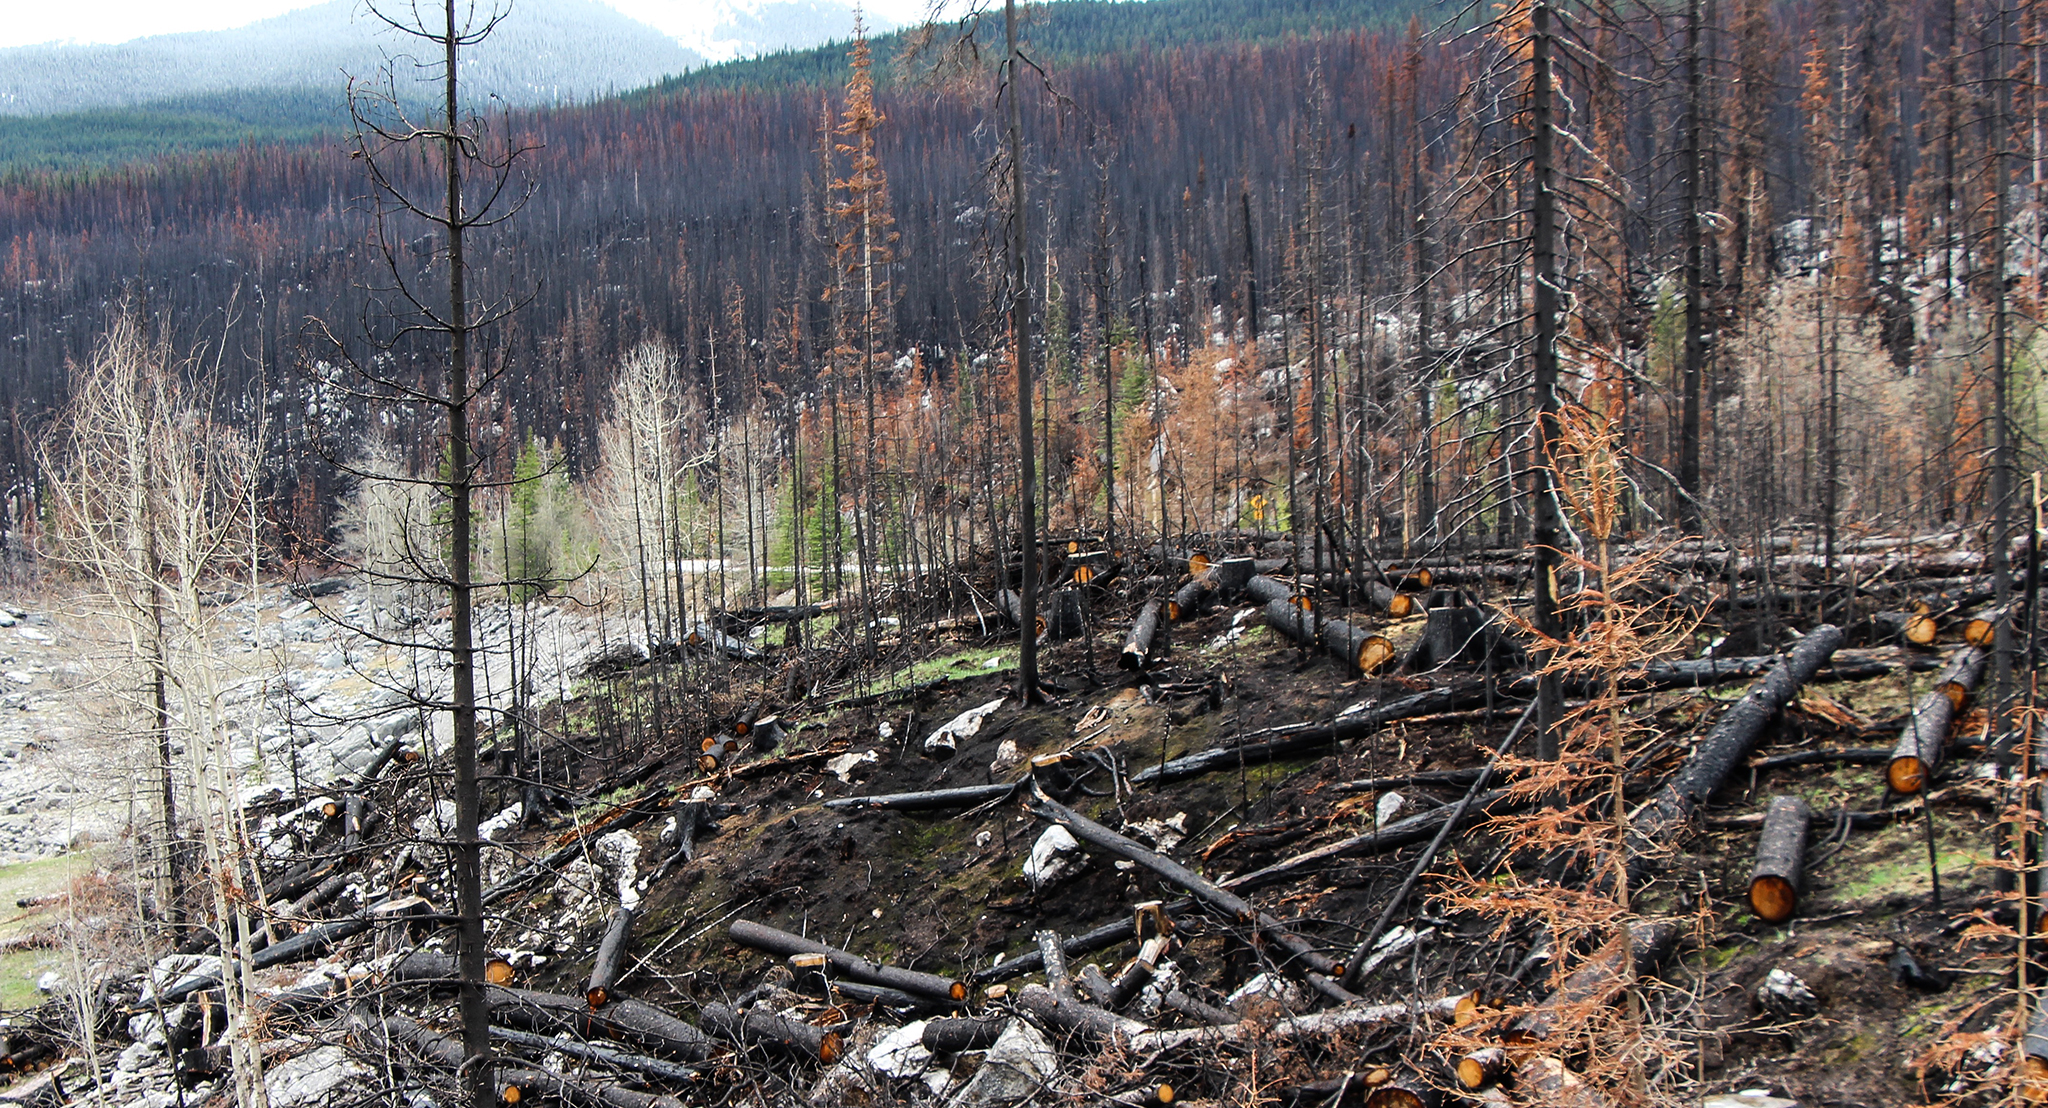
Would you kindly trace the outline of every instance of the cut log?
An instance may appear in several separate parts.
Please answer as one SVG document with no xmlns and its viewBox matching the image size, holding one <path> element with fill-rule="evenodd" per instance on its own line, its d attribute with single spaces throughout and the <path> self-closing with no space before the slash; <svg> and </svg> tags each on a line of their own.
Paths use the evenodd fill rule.
<svg viewBox="0 0 2048 1108">
<path fill-rule="evenodd" d="M 1018 1010 L 1046 1029 L 1099 1041 L 1130 1040 L 1153 1030 L 1147 1025 L 1118 1015 L 1074 997 L 1062 997 L 1044 985 L 1030 984 L 1021 989 L 1015 1000 Z"/>
<path fill-rule="evenodd" d="M 824 802 L 824 807 L 834 809 L 886 809 L 900 811 L 921 811 L 966 808 L 1010 798 L 1022 781 L 1005 784 L 979 785 L 905 793 L 837 798 Z"/>
<path fill-rule="evenodd" d="M 1119 658 L 1119 668 L 1140 672 L 1146 668 L 1153 650 L 1156 633 L 1160 625 L 1163 603 L 1156 598 L 1147 603 L 1141 610 L 1124 642 Z"/>
<path fill-rule="evenodd" d="M 1156 1031 L 1133 1036 L 1128 1045 L 1136 1056 L 1184 1047 L 1265 1041 L 1288 1042 L 1310 1037 L 1367 1032 L 1397 1026 L 1405 1027 L 1419 1020 L 1451 1020 L 1463 995 L 1409 1003 L 1374 1005 L 1354 1003 L 1310 1014 L 1278 1020 L 1239 1020 L 1222 1026 Z"/>
<path fill-rule="evenodd" d="M 626 1042 L 653 1053 L 690 1062 L 701 1062 L 713 1052 L 713 1042 L 697 1027 L 661 1009 L 640 1001 L 614 997 L 601 1010 L 592 1010 L 585 998 L 493 985 L 484 989 L 493 1022 L 548 1032 L 565 1032 L 584 1037 L 596 1035 Z M 417 952 L 405 957 L 386 974 L 389 982 L 445 990 L 460 985 L 452 955 L 434 952 Z"/>
<path fill-rule="evenodd" d="M 628 1089 L 616 1083 L 586 1079 L 574 1082 L 545 1071 L 501 1063 L 493 1070 L 504 1100 L 510 1103 L 525 1099 L 530 1095 L 551 1097 L 585 1108 L 681 1108 L 681 1101 L 673 1097 Z M 367 1009 L 359 1009 L 352 1021 L 357 1031 L 385 1050 L 400 1044 L 452 1075 L 465 1068 L 466 1056 L 459 1039 L 430 1030 L 408 1018 L 395 1015 L 378 1015 Z"/>
<path fill-rule="evenodd" d="M 2010 603 L 2005 606 L 1984 612 L 1968 620 L 1964 626 L 1963 633 L 1965 641 L 1975 647 L 1986 650 L 1994 648 L 1998 629 L 2009 621 L 2017 603 Z"/>
<path fill-rule="evenodd" d="M 1064 940 L 1061 944 L 1062 952 L 1069 957 L 1077 957 L 1095 952 L 1139 937 L 1140 919 L 1150 919 L 1155 917 L 1135 914 L 1112 923 Z M 977 985 L 984 985 L 1042 971 L 1043 963 L 1041 952 L 1034 950 L 972 973 L 969 978 Z M 1159 916 L 1170 920 L 1173 914 L 1184 912 L 1195 904 L 1193 899 L 1183 899 L 1159 906 Z"/>
<path fill-rule="evenodd" d="M 1246 597 L 1262 606 L 1278 601 L 1286 603 L 1307 604 L 1307 597 L 1298 595 L 1288 583 L 1269 576 L 1255 575 L 1248 579 L 1244 590 Z"/>
<path fill-rule="evenodd" d="M 1301 976 L 1322 993 L 1344 1004 L 1357 999 L 1330 979 L 1342 975 L 1342 966 L 1325 956 L 1308 941 L 1281 926 L 1278 920 L 1257 910 L 1240 896 L 1217 886 L 1193 871 L 1103 826 L 1045 795 L 1034 783 L 1032 792 L 1025 797 L 1026 808 L 1041 818 L 1064 827 L 1078 839 L 1114 853 L 1187 890 L 1200 901 L 1238 921 L 1255 924 L 1264 937 L 1289 956 L 1280 960 L 1282 967 Z"/>
<path fill-rule="evenodd" d="M 1551 996 L 1511 1023 L 1506 1035 L 1512 1041 L 1527 1042 L 1548 1040 L 1570 1024 L 1578 1012 L 1589 1006 L 1608 1004 L 1635 978 L 1654 976 L 1675 950 L 1681 932 L 1676 922 L 1659 920 L 1641 922 L 1628 926 L 1624 934 L 1566 977 Z"/>
<path fill-rule="evenodd" d="M 1749 891 L 1749 900 L 1758 918 L 1776 925 L 1790 919 L 1796 911 L 1802 889 L 1808 827 L 1811 812 L 1805 801 L 1796 796 L 1780 795 L 1772 798 L 1758 850 Z"/>
<path fill-rule="evenodd" d="M 1508 1053 L 1501 1047 L 1486 1047 L 1467 1054 L 1459 1060 L 1455 1068 L 1458 1081 L 1467 1090 L 1476 1091 L 1494 1084 L 1506 1077 L 1512 1068 Z"/>
<path fill-rule="evenodd" d="M 283 914 L 291 920 L 304 920 L 312 918 L 315 910 L 335 899 L 356 876 L 351 873 L 336 873 L 296 900 L 283 906 Z"/>
<path fill-rule="evenodd" d="M 370 929 L 374 921 L 365 914 L 316 925 L 298 934 L 271 944 L 256 952 L 251 961 L 252 967 L 258 970 L 306 960 L 329 953 L 343 941 Z"/>
<path fill-rule="evenodd" d="M 543 1050 L 639 1073 L 677 1084 L 693 1084 L 701 1075 L 692 1068 L 644 1055 L 633 1054 L 565 1036 L 545 1036 L 508 1028 L 492 1027 L 490 1033 L 493 1039 L 537 1050 Z"/>
<path fill-rule="evenodd" d="M 1969 647 L 1957 652 L 1929 692 L 1916 703 L 1887 764 L 1886 782 L 1893 791 L 1907 796 L 1926 789 L 1944 759 L 1953 723 L 1983 671 L 1987 651 L 1978 647 Z"/>
<path fill-rule="evenodd" d="M 1342 620 L 1327 618 L 1321 620 L 1319 635 L 1316 615 L 1288 601 L 1274 600 L 1267 603 L 1264 610 L 1267 624 L 1303 645 L 1319 646 L 1359 672 L 1370 674 L 1386 664 L 1396 653 L 1386 638 Z"/>
<path fill-rule="evenodd" d="M 635 907 L 622 905 L 613 915 L 596 953 L 592 970 L 586 985 L 586 999 L 593 1009 L 603 1007 L 614 998 L 615 987 L 619 979 L 626 947 L 637 912 Z"/>
<path fill-rule="evenodd" d="M 1842 644 L 1842 633 L 1834 625 L 1821 625 L 1806 635 L 1791 652 L 1735 704 L 1724 711 L 1677 774 L 1632 820 L 1628 838 L 1633 867 L 1673 842 L 1703 804 L 1746 759 L 1764 729 Z"/>
<path fill-rule="evenodd" d="M 921 1034 L 921 1041 L 925 1048 L 939 1054 L 951 1054 L 985 1049 L 994 1044 L 1010 1017 L 997 1015 L 976 1017 L 946 1017 L 928 1020 Z"/>
<path fill-rule="evenodd" d="M 1207 576 L 1191 580 L 1179 587 L 1165 606 L 1166 619 L 1176 622 L 1195 618 L 1201 615 L 1216 595 L 1211 578 Z"/>
<path fill-rule="evenodd" d="M 729 935 L 740 944 L 785 958 L 798 953 L 824 954 L 833 971 L 855 980 L 897 989 L 913 995 L 950 1003 L 959 1003 L 967 998 L 967 986 L 963 981 L 894 966 L 878 964 L 850 953 L 807 938 L 748 920 L 735 920 L 728 928 Z"/>
<path fill-rule="evenodd" d="M 758 1006 L 739 1011 L 721 1003 L 706 1003 L 699 1008 L 704 1029 L 743 1048 L 764 1049 L 803 1061 L 829 1065 L 837 1061 L 844 1050 L 839 1032 L 797 1021 Z"/>
<path fill-rule="evenodd" d="M 1373 1087 L 1366 1097 L 1364 1103 L 1365 1108 L 1435 1108 L 1441 1101 L 1441 1092 L 1420 1074 L 1407 1072 L 1393 1074 L 1388 1080 Z"/>
<path fill-rule="evenodd" d="M 1093 585 L 1099 588 L 1106 585 L 1115 578 L 1121 568 L 1110 551 L 1103 550 L 1071 552 L 1064 561 L 1069 581 L 1074 585 Z"/>
<path fill-rule="evenodd" d="M 1947 696 L 1958 712 L 1963 708 L 1982 677 L 1989 654 L 1984 648 L 1971 648 L 1957 652 L 1936 680 L 1935 688 Z"/>
<path fill-rule="evenodd" d="M 1527 1099 L 1519 1102 L 1543 1105 L 1547 1108 L 1608 1108 L 1608 1100 L 1555 1057 L 1538 1055 L 1528 1058 L 1516 1069 L 1516 1087 Z"/>
</svg>

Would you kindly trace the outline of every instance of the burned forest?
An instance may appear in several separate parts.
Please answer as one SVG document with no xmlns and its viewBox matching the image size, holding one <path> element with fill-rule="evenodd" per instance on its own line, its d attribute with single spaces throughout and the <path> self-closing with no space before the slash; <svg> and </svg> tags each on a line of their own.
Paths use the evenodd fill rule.
<svg viewBox="0 0 2048 1108">
<path fill-rule="evenodd" d="M 1803 1108 L 2048 1103 L 2042 816 L 2043 279 L 2048 190 L 2048 8 L 2032 0 L 1521 0 L 1463 7 L 1396 0 L 980 0 L 824 47 L 743 58 L 588 102 L 514 108 L 467 85 L 479 45 L 522 25 L 519 4 L 366 2 L 358 14 L 402 38 L 380 71 L 339 76 L 347 132 L 103 164 L 0 166 L 0 893 L 0 1108 L 867 1106 Z"/>
</svg>

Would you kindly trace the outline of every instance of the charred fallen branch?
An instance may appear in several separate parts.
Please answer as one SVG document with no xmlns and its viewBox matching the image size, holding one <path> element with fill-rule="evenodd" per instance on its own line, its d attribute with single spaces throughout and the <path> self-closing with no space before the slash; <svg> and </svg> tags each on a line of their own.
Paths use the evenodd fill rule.
<svg viewBox="0 0 2048 1108">
<path fill-rule="evenodd" d="M 530 1096 L 545 1096 L 588 1108 L 681 1108 L 681 1101 L 671 1096 L 632 1090 L 613 1082 L 589 1079 L 573 1081 L 537 1069 L 500 1062 L 493 1071 L 504 1102 L 516 1103 Z M 465 1070 L 468 1064 L 460 1040 L 428 1029 L 410 1018 L 397 1015 L 380 1015 L 361 1008 L 350 1019 L 355 1029 L 374 1045 L 389 1051 L 400 1046 L 449 1076 Z"/>
<path fill-rule="evenodd" d="M 914 995 L 956 1005 L 967 998 L 967 985 L 961 981 L 900 967 L 875 963 L 859 956 L 795 934 L 747 920 L 735 920 L 728 928 L 729 937 L 742 945 L 784 958 L 797 954 L 823 954 L 834 972 L 854 980 L 895 989 Z"/>
<path fill-rule="evenodd" d="M 1140 937 L 1139 931 L 1145 926 L 1142 920 L 1150 917 L 1135 913 L 1115 922 L 1063 940 L 1059 946 L 1066 956 L 1075 957 L 1099 951 Z M 977 985 L 990 984 L 1041 971 L 1044 966 L 1042 951 L 1034 950 L 971 973 L 970 978 Z M 1156 918 L 1168 920 L 1194 906 L 1196 901 L 1191 898 L 1155 905 L 1159 910 Z"/>
<path fill-rule="evenodd" d="M 699 1028 L 659 1008 L 639 1001 L 613 997 L 600 1009 L 591 1009 L 588 999 L 491 984 L 485 988 L 492 1023 L 548 1032 L 564 1032 L 583 1037 L 600 1036 L 630 1043 L 652 1053 L 689 1062 L 700 1062 L 712 1054 L 713 1044 Z M 386 976 L 391 983 L 435 989 L 448 989 L 459 983 L 452 956 L 430 952 L 417 952 L 402 959 Z"/>
<path fill-rule="evenodd" d="M 1640 922 L 1627 926 L 1623 934 L 1567 977 L 1549 997 L 1509 1024 L 1506 1034 L 1512 1042 L 1545 1041 L 1571 1022 L 1574 1009 L 1610 1003 L 1630 982 L 1640 977 L 1654 977 L 1676 949 L 1681 930 L 1674 921 L 1661 920 Z"/>
<path fill-rule="evenodd" d="M 838 1060 L 843 1050 L 841 1035 L 836 1031 L 804 1023 L 757 1006 L 740 1011 L 720 1002 L 702 1005 L 699 1014 L 705 1029 L 743 1048 L 763 1049 L 802 1061 L 830 1064 Z"/>
<path fill-rule="evenodd" d="M 837 798 L 824 802 L 824 807 L 831 809 L 883 809 L 899 811 L 924 811 L 969 808 L 1010 798 L 1022 784 L 1022 780 L 1007 784 L 976 785 L 905 793 Z"/>
<path fill-rule="evenodd" d="M 1368 1031 L 1426 1020 L 1445 1021 L 1453 1019 L 1464 996 L 1458 995 L 1413 1003 L 1373 1005 L 1353 1003 L 1319 1012 L 1278 1020 L 1241 1020 L 1221 1026 L 1152 1031 L 1132 1036 L 1127 1046 L 1135 1053 L 1143 1054 L 1196 1046 L 1212 1046 L 1243 1043 L 1261 1040 L 1288 1041 L 1317 1036 Z"/>
<path fill-rule="evenodd" d="M 1212 883 L 1190 869 L 1160 855 L 1061 804 L 1035 788 L 1024 800 L 1029 812 L 1064 827 L 1078 839 L 1114 853 L 1189 891 L 1197 900 L 1238 922 L 1253 924 L 1264 937 L 1287 954 L 1281 967 L 1302 977 L 1324 995 L 1343 1004 L 1357 999 L 1331 979 L 1342 975 L 1343 967 L 1318 951 L 1311 943 L 1281 926 L 1279 922 L 1236 895 Z"/>
</svg>

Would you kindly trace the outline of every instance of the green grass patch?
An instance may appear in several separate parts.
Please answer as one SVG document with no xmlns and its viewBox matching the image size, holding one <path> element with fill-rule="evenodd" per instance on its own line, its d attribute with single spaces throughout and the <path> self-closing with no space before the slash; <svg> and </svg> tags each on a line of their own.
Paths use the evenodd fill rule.
<svg viewBox="0 0 2048 1108">
<path fill-rule="evenodd" d="M 0 866 L 0 906 L 11 908 L 19 899 L 50 895 L 65 891 L 74 878 L 95 871 L 95 858 L 90 851 L 64 854 L 51 858 Z M 25 933 L 34 926 L 38 911 L 25 910 L 0 918 L 0 937 L 11 937 Z"/>
<path fill-rule="evenodd" d="M 37 989 L 36 982 L 45 972 L 60 968 L 62 956 L 61 950 L 17 950 L 0 955 L 0 1010 L 19 1011 L 38 1007 L 48 998 Z"/>
<path fill-rule="evenodd" d="M 1011 671 L 1017 667 L 1018 647 L 1010 645 L 972 648 L 951 654 L 937 656 L 915 663 L 902 673 L 903 684 L 916 685 L 943 678 L 959 679 Z M 996 660 L 997 664 L 989 665 L 991 659 Z"/>
</svg>

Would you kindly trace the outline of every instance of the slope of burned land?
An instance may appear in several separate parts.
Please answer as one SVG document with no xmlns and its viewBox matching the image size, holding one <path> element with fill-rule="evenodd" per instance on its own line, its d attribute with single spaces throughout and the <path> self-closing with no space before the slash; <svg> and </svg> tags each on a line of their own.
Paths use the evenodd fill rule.
<svg viewBox="0 0 2048 1108">
<path fill-rule="evenodd" d="M 891 681 L 791 683 L 796 657 L 773 626 L 744 649 L 605 670 L 529 728 L 530 762 L 502 761 L 490 786 L 492 938 L 511 988 L 493 995 L 510 1034 L 569 1035 L 500 1045 L 583 1085 L 527 1091 L 643 1108 L 671 1095 L 706 1103 L 1005 1102 L 976 1071 L 1022 1064 L 1041 1102 L 1355 1103 L 1346 1096 L 1394 1096 L 1406 1080 L 1457 1087 L 1443 1028 L 1507 1045 L 1514 1074 L 1492 1094 L 1521 1103 L 1562 1103 L 1540 1064 L 1581 1065 L 1568 1036 L 1604 1015 L 1577 1010 L 1563 1032 L 1528 1033 L 1565 995 L 1628 1014 L 1679 1051 L 1646 1071 L 1635 1101 L 1764 1088 L 1807 1105 L 1886 1105 L 1970 1092 L 2000 1056 L 1966 1049 L 2010 1016 L 2011 948 L 1964 930 L 1998 914 L 1990 870 L 2002 794 L 1983 775 L 1983 710 L 1958 713 L 1951 755 L 1919 799 L 1889 794 L 1886 763 L 1909 714 L 1966 644 L 1967 620 L 1947 618 L 1930 647 L 1903 648 L 1876 592 L 1833 614 L 1851 631 L 1634 886 L 1622 920 L 1679 921 L 1670 958 L 1635 956 L 1639 978 L 1603 992 L 1573 993 L 1600 951 L 1555 949 L 1533 920 L 1444 895 L 1455 872 L 1497 883 L 1503 901 L 1548 882 L 1599 890 L 1578 859 L 1537 848 L 1500 820 L 1536 805 L 1473 783 L 1527 703 L 1526 662 L 1504 613 L 1515 573 L 1478 563 L 1440 566 L 1405 619 L 1321 593 L 1317 606 L 1385 637 L 1394 657 L 1371 674 L 1289 639 L 1268 607 L 1223 591 L 1163 626 L 1141 670 L 1118 668 L 1126 634 L 1147 603 L 1186 587 L 1178 571 L 1089 587 L 1086 635 L 1046 644 L 1047 704 L 1024 708 L 1014 696 L 1014 635 L 969 619 L 896 650 Z M 259 805 L 251 820 L 280 856 L 264 876 L 272 918 L 261 981 L 300 999 L 272 1003 L 279 1067 L 316 1042 L 338 1043 L 429 1086 L 445 1078 L 431 1039 L 452 1017 L 413 954 L 453 947 L 435 915 L 451 900 L 435 839 L 443 780 L 433 760 L 398 760 L 376 777 Z M 1790 660 L 1766 656 L 1618 680 L 1609 706 L 1654 737 L 1625 750 L 1627 808 L 1640 814 L 1747 691 Z M 105 990 L 107 1032 L 137 1040 L 107 1080 L 127 1100 L 168 1081 L 177 1049 L 206 1044 L 176 1013 L 207 1001 L 207 962 L 160 963 L 151 1000 L 137 976 Z M 1702 643 L 1771 637 L 1788 649 L 1817 624 L 1790 588 L 1766 632 L 1725 564 L 1674 582 Z M 1799 796 L 1811 812 L 1796 912 L 1780 925 L 1759 920 L 1749 895 L 1766 810 L 1775 795 Z M 1424 645 L 1453 603 L 1444 580 L 1464 580 L 1487 649 L 1434 666 Z M 959 1010 L 992 1018 L 971 1049 L 921 1053 L 913 1024 Z M 829 945 L 829 998 L 810 962 L 736 937 L 744 920 Z M 1047 815 L 1064 811 L 1129 839 L 1124 854 L 1093 843 L 1057 852 Z M 1000 963 L 1129 922 L 1051 976 Z M 57 1018 L 19 1020 L 8 1048 L 33 1066 Z M 1160 901 L 1172 923 L 1165 949 L 1142 950 L 1134 911 Z M 1349 994 L 1332 979 L 1369 934 L 1382 956 Z M 973 796 L 925 797 L 907 811 L 853 801 L 980 786 Z M 1380 932 L 1375 921 L 1430 847 L 1424 877 Z M 973 709 L 993 705 L 945 751 L 926 739 Z M 201 1093 L 211 1088 L 204 1051 L 174 1061 Z M 1437 829 L 1470 792 L 1481 799 L 1437 846 Z M 935 980 L 965 985 L 958 1004 L 915 991 Z M 603 997 L 582 995 L 605 955 L 615 956 Z M 599 949 L 625 903 L 624 946 Z M 1217 749 L 1233 752 L 1206 764 L 1175 760 Z M 1011 1016 L 1007 1045 L 982 1053 Z"/>
</svg>

